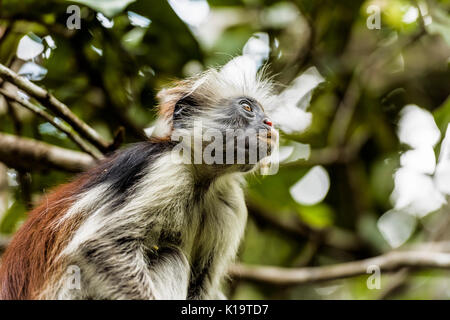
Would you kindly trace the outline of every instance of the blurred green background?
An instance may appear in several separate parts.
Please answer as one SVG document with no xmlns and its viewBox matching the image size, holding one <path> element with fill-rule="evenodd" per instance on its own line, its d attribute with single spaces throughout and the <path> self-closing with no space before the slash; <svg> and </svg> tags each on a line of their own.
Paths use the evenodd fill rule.
<svg viewBox="0 0 450 320">
<path fill-rule="evenodd" d="M 0 62 L 16 71 L 23 67 L 25 61 L 19 57 L 18 44 L 26 36 L 43 46 L 43 52 L 29 60 L 33 62 L 30 76 L 35 83 L 48 89 L 82 119 L 109 140 L 120 126 L 126 128 L 124 145 L 144 139 L 143 129 L 150 126 L 155 117 L 156 92 L 175 79 L 186 77 L 212 66 L 219 66 L 241 53 L 247 41 L 256 33 L 268 34 L 270 72 L 282 88 L 311 66 L 315 66 L 325 80 L 314 92 L 308 110 L 313 116 L 312 125 L 300 134 L 282 134 L 282 145 L 301 143 L 311 147 L 309 160 L 298 159 L 282 165 L 277 175 L 249 177 L 249 220 L 238 261 L 251 264 L 291 267 L 320 266 L 365 258 L 384 253 L 399 245 L 409 245 L 432 239 L 445 240 L 450 231 L 448 206 L 444 205 L 416 221 L 400 244 L 389 241 L 389 236 L 380 232 L 379 218 L 394 207 L 390 197 L 394 187 L 394 172 L 400 165 L 400 155 L 409 148 L 399 141 L 397 130 L 401 111 L 405 105 L 414 104 L 432 114 L 443 138 L 450 118 L 450 1 L 391 1 L 309 0 L 285 1 L 265 0 L 197 1 L 91 0 L 69 1 L 0 0 Z M 424 270 L 408 274 L 397 287 L 391 288 L 399 274 L 383 274 L 381 290 L 371 290 L 366 286 L 367 276 L 297 286 L 283 287 L 237 280 L 227 281 L 227 293 L 233 299 L 384 299 L 450 299 L 450 280 L 448 271 Z M 0 163 L 0 235 L 11 236 L 25 218 L 27 210 L 39 201 L 43 193 L 71 178 L 73 173 L 41 168 L 9 168 Z M 69 149 L 78 149 L 64 134 L 18 105 L 8 104 L 0 97 L 0 131 L 31 138 Z M 315 166 L 323 167 L 330 186 L 315 204 L 303 204 L 294 197 L 290 188 Z M 65 25 L 70 15 L 66 10 L 72 3 L 81 7 L 81 29 L 69 30 Z M 369 5 L 380 7 L 380 29 L 368 29 Z M 440 149 L 439 142 L 434 149 L 437 157 Z"/>
</svg>

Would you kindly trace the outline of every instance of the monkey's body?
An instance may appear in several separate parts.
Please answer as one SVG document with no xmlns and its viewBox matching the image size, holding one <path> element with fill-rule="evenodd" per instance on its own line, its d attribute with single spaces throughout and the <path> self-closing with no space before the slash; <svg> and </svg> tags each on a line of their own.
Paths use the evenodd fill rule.
<svg viewBox="0 0 450 320">
<path fill-rule="evenodd" d="M 194 122 L 203 121 L 204 129 L 215 129 L 217 141 L 222 141 L 230 129 L 238 133 L 237 138 L 246 143 L 228 148 L 227 143 L 234 142 L 235 137 L 217 145 L 222 149 L 214 149 L 214 158 L 231 150 L 232 161 L 237 153 L 249 156 L 254 147 L 261 150 L 271 149 L 276 133 L 261 104 L 270 105 L 270 83 L 256 75 L 256 67 L 244 59 L 234 59 L 219 71 L 211 70 L 200 77 L 180 82 L 176 87 L 160 92 L 160 116 L 152 139 L 115 154 L 91 170 L 44 199 L 16 234 L 2 258 L 0 266 L 0 299 L 194 299 L 221 298 L 220 285 L 230 263 L 235 256 L 245 226 L 247 213 L 242 189 L 243 173 L 255 168 L 255 163 L 185 162 L 175 150 L 181 145 L 192 147 L 191 139 L 177 143 L 172 139 L 175 135 L 195 133 Z M 266 156 L 259 153 L 256 162 Z M 253 132 L 249 138 L 246 132 Z"/>
<path fill-rule="evenodd" d="M 209 181 L 197 182 L 195 173 L 183 164 L 174 165 L 168 157 L 169 142 L 143 142 L 113 157 L 72 183 L 79 190 L 77 194 L 69 195 L 62 191 L 60 198 L 52 198 L 52 204 L 58 203 L 61 208 L 58 215 L 49 220 L 45 213 L 55 208 L 48 208 L 45 202 L 33 212 L 21 231 L 39 227 L 50 232 L 20 232 L 11 245 L 15 250 L 10 250 L 5 254 L 1 277 L 2 299 L 75 299 L 187 299 L 221 298 L 220 282 L 237 249 L 246 221 L 246 209 L 241 187 L 242 179 L 239 173 L 228 174 Z M 64 243 L 58 243 L 58 234 L 63 230 L 71 230 L 73 225 L 79 226 L 70 237 L 64 237 Z M 21 247 L 37 250 L 45 255 L 38 259 L 44 264 L 37 267 L 31 259 L 35 258 L 36 252 L 21 251 Z M 73 270 L 81 270 L 81 284 L 79 288 L 74 287 Z M 22 278 L 15 275 L 32 268 L 38 268 L 37 272 L 24 272 Z"/>
</svg>

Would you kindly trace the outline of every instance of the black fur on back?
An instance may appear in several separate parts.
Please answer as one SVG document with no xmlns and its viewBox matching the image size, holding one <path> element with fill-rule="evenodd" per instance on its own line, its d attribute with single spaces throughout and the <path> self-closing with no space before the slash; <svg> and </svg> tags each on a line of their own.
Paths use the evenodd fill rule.
<svg viewBox="0 0 450 320">
<path fill-rule="evenodd" d="M 88 176 L 88 179 L 81 189 L 81 192 L 91 189 L 102 183 L 106 183 L 110 186 L 108 191 L 113 195 L 114 202 L 111 206 L 116 207 L 123 203 L 133 190 L 133 188 L 142 178 L 146 172 L 146 168 L 164 153 L 172 149 L 175 143 L 168 141 L 160 142 L 146 141 L 137 143 L 127 148 L 114 153 L 104 160 L 98 166 L 83 174 Z"/>
</svg>

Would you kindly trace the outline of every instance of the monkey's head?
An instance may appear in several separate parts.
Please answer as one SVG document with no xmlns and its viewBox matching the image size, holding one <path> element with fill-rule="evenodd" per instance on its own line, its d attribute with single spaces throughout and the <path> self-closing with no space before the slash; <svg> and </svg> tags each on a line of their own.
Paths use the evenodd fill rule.
<svg viewBox="0 0 450 320">
<path fill-rule="evenodd" d="M 257 73 L 256 66 L 250 58 L 242 56 L 232 60 L 219 70 L 211 69 L 200 75 L 177 83 L 173 88 L 162 90 L 158 95 L 160 102 L 160 126 L 157 130 L 157 135 L 169 137 L 173 140 L 179 141 L 182 136 L 183 144 L 191 148 L 191 160 L 199 162 L 200 157 L 193 155 L 197 152 L 201 152 L 202 164 L 231 167 L 241 171 L 249 171 L 262 159 L 269 156 L 278 140 L 278 134 L 265 110 L 271 109 L 273 104 L 272 83 L 263 77 L 262 73 Z"/>
</svg>

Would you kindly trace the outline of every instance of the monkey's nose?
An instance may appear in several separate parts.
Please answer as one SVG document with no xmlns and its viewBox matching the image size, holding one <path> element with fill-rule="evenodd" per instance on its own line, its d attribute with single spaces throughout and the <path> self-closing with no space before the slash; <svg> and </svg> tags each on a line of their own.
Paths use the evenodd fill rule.
<svg viewBox="0 0 450 320">
<path fill-rule="evenodd" d="M 266 118 L 263 120 L 264 124 L 265 124 L 271 127 L 273 126 L 273 123 L 267 118 Z"/>
</svg>

